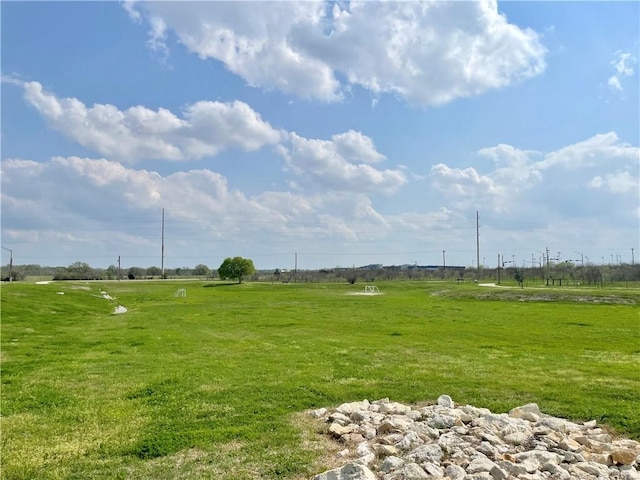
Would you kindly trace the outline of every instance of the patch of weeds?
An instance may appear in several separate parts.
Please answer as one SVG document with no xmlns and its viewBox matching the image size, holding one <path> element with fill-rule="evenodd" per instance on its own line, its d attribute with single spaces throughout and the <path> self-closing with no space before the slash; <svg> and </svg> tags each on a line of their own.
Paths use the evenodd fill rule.
<svg viewBox="0 0 640 480">
<path fill-rule="evenodd" d="M 71 399 L 57 389 L 47 384 L 42 384 L 30 388 L 28 393 L 21 398 L 15 401 L 3 401 L 3 415 L 9 415 L 25 411 L 42 412 L 48 411 L 54 409 L 65 408 L 71 403 Z"/>
<path fill-rule="evenodd" d="M 147 404 L 152 405 L 164 405 L 170 402 L 176 389 L 178 382 L 174 379 L 170 378 L 161 381 L 152 383 L 126 396 L 127 400 L 135 400 L 139 399 L 146 400 Z"/>
<path fill-rule="evenodd" d="M 150 459 L 173 454 L 183 449 L 192 447 L 193 438 L 191 434 L 179 428 L 173 428 L 174 426 L 166 424 L 157 424 L 148 431 L 145 434 L 133 448 L 131 453 L 135 456 L 141 459 Z"/>
</svg>

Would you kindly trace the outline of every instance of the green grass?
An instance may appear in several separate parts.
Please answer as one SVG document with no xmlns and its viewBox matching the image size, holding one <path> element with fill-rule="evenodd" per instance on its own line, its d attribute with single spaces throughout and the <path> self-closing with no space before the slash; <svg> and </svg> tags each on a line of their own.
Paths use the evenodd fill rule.
<svg viewBox="0 0 640 480">
<path fill-rule="evenodd" d="M 498 289 L 438 282 L 377 283 L 384 296 L 345 295 L 364 290 L 363 284 L 228 284 L 217 282 L 134 282 L 9 284 L 2 287 L 1 361 L 1 477 L 8 479 L 134 478 L 139 479 L 210 478 L 307 478 L 326 468 L 332 448 L 300 411 L 356 400 L 386 398 L 407 403 L 432 401 L 445 392 L 456 400 L 502 412 L 529 402 L 537 402 L 543 412 L 576 420 L 596 419 L 623 434 L 640 440 L 640 308 L 640 293 L 630 289 Z M 122 315 L 111 314 L 116 304 L 98 296 L 102 288 L 130 310 Z M 177 288 L 187 289 L 187 298 L 172 297 Z"/>
</svg>

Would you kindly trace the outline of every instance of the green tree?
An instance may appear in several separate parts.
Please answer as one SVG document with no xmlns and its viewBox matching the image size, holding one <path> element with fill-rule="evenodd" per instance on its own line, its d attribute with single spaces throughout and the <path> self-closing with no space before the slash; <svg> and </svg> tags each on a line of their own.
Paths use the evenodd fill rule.
<svg viewBox="0 0 640 480">
<path fill-rule="evenodd" d="M 72 264 L 66 269 L 70 275 L 70 279 L 83 280 L 90 280 L 95 278 L 95 274 L 91 266 L 86 263 L 82 262 L 76 262 Z"/>
<path fill-rule="evenodd" d="M 106 275 L 109 280 L 117 279 L 118 274 L 118 270 L 116 266 L 114 265 L 110 265 L 106 270 Z"/>
<path fill-rule="evenodd" d="M 193 271 L 194 275 L 202 277 L 206 277 L 210 275 L 210 270 L 208 266 L 204 264 L 199 264 L 194 267 Z"/>
<path fill-rule="evenodd" d="M 252 260 L 241 257 L 237 257 L 229 258 L 231 257 L 225 259 L 218 269 L 218 273 L 221 279 L 234 279 L 238 281 L 238 283 L 242 283 L 242 279 L 246 276 L 253 274 L 256 271 Z"/>
<path fill-rule="evenodd" d="M 148 267 L 146 270 L 146 273 L 148 276 L 157 277 L 162 275 L 162 271 L 159 267 L 153 266 L 152 267 Z"/>
</svg>

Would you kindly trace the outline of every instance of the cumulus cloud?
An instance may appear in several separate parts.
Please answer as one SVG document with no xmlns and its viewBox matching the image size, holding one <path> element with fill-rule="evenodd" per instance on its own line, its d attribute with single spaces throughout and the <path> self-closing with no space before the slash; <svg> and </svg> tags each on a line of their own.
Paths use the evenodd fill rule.
<svg viewBox="0 0 640 480">
<path fill-rule="evenodd" d="M 438 164 L 431 168 L 430 183 L 444 195 L 458 208 L 478 207 L 503 214 L 518 215 L 532 208 L 558 212 L 564 210 L 574 216 L 586 214 L 600 207 L 594 201 L 593 192 L 624 194 L 630 204 L 638 199 L 632 195 L 638 186 L 637 167 L 640 156 L 640 149 L 620 140 L 615 132 L 607 132 L 548 153 L 521 150 L 509 145 L 501 145 L 482 149 L 477 152 L 479 157 L 492 159 L 495 167 L 484 173 L 473 167 L 461 168 Z"/>
<path fill-rule="evenodd" d="M 573 170 L 582 168 L 595 167 L 599 165 L 605 167 L 612 162 L 632 163 L 640 158 L 640 148 L 634 147 L 627 143 L 621 141 L 614 131 L 602 134 L 598 134 L 586 140 L 562 148 L 556 151 L 548 153 L 543 160 L 536 163 L 536 168 L 540 171 L 555 167 L 560 167 Z"/>
<path fill-rule="evenodd" d="M 142 106 L 133 106 L 124 111 L 110 104 L 96 104 L 89 107 L 77 98 L 59 98 L 45 91 L 39 82 L 23 82 L 24 99 L 42 115 L 50 126 L 81 145 L 108 157 L 125 162 L 133 162 L 144 159 L 183 160 L 213 156 L 226 149 L 237 148 L 247 151 L 257 150 L 263 146 L 277 143 L 282 135 L 244 102 L 238 101 L 227 103 L 202 101 L 186 106 L 181 117 L 166 109 L 152 110 Z"/>
<path fill-rule="evenodd" d="M 371 165 L 387 160 L 385 156 L 377 150 L 372 139 L 361 132 L 352 130 L 333 135 L 330 140 L 308 139 L 293 133 L 275 129 L 247 104 L 240 101 L 226 103 L 207 101 L 199 101 L 185 106 L 179 116 L 164 108 L 153 110 L 140 105 L 121 110 L 112 105 L 95 104 L 90 108 L 76 98 L 59 98 L 45 91 L 39 82 L 23 82 L 25 100 L 37 110 L 52 128 L 59 131 L 79 144 L 113 160 L 130 164 L 144 159 L 183 160 L 216 156 L 223 150 L 235 148 L 247 151 L 255 151 L 267 145 L 273 145 L 277 153 L 285 159 L 287 170 L 309 186 L 338 191 L 394 193 L 407 181 L 403 169 L 379 169 Z"/>
<path fill-rule="evenodd" d="M 616 73 L 608 79 L 607 84 L 610 89 L 620 92 L 624 91 L 621 81 L 625 78 L 633 76 L 635 72 L 634 67 L 638 60 L 630 53 L 625 53 L 621 51 L 617 51 L 614 55 L 615 59 L 610 62 Z"/>
<path fill-rule="evenodd" d="M 315 242 L 319 239 L 356 239 L 359 234 L 359 224 L 376 224 L 378 233 L 384 230 L 385 220 L 375 209 L 370 199 L 362 193 L 326 192 L 311 195 L 282 191 L 266 191 L 254 196 L 249 196 L 230 187 L 227 178 L 206 168 L 162 175 L 157 172 L 132 168 L 111 160 L 76 157 L 54 157 L 48 163 L 21 159 L 6 159 L 1 165 L 3 216 L 3 234 L 15 242 L 38 244 L 37 249 L 50 242 L 58 242 L 73 254 L 73 246 L 82 244 L 85 249 L 98 248 L 95 244 L 118 237 L 119 247 L 132 252 L 142 245 L 141 253 L 157 240 L 159 211 L 166 207 L 169 213 L 171 236 L 187 248 L 205 249 L 214 240 L 227 242 L 234 237 L 234 248 L 246 242 L 267 250 L 276 248 L 284 242 L 303 239 Z"/>
<path fill-rule="evenodd" d="M 605 189 L 615 193 L 628 193 L 633 192 L 637 194 L 639 189 L 640 181 L 640 177 L 634 176 L 629 171 L 623 171 L 594 177 L 588 184 L 588 186 L 597 189 Z"/>
<path fill-rule="evenodd" d="M 544 71 L 546 50 L 535 31 L 511 24 L 499 11 L 496 0 L 483 0 L 476 2 L 446 2 L 429 0 L 420 2 L 384 2 L 354 1 L 347 4 L 338 2 L 201 2 L 191 3 L 155 2 L 138 4 L 138 13 L 148 19 L 152 46 L 165 45 L 167 29 L 174 32 L 179 42 L 201 58 L 218 60 L 250 85 L 266 89 L 276 89 L 289 94 L 326 101 L 338 101 L 349 86 L 359 86 L 377 94 L 386 93 L 400 96 L 411 103 L 424 106 L 445 104 L 458 98 L 474 96 L 533 77 Z"/>
<path fill-rule="evenodd" d="M 369 193 L 374 192 L 389 194 L 394 192 L 407 182 L 404 171 L 391 169 L 379 170 L 365 162 L 385 158 L 376 152 L 370 139 L 359 133 L 351 131 L 344 134 L 334 136 L 332 140 L 309 139 L 299 136 L 294 132 L 289 135 L 289 148 L 284 148 L 280 151 L 292 172 L 299 176 L 304 180 L 331 190 L 361 192 Z"/>
</svg>

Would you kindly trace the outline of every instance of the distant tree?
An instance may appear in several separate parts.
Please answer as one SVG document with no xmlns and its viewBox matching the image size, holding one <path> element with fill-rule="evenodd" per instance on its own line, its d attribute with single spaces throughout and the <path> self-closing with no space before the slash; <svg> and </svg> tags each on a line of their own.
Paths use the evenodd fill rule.
<svg viewBox="0 0 640 480">
<path fill-rule="evenodd" d="M 118 274 L 118 270 L 116 266 L 115 265 L 111 265 L 106 269 L 106 273 L 107 279 L 112 280 L 117 279 Z"/>
<path fill-rule="evenodd" d="M 518 284 L 522 288 L 525 286 L 523 285 L 524 279 L 524 273 L 522 269 L 515 268 L 514 271 L 514 275 L 513 273 L 514 278 Z"/>
<path fill-rule="evenodd" d="M 144 277 L 145 274 L 147 270 L 139 267 L 130 267 L 127 272 L 127 278 L 131 280 Z"/>
<path fill-rule="evenodd" d="M 72 264 L 66 269 L 70 275 L 70 279 L 78 279 L 87 280 L 94 279 L 95 275 L 93 269 L 87 263 L 81 262 L 76 262 Z"/>
<path fill-rule="evenodd" d="M 209 276 L 211 272 L 208 266 L 203 264 L 199 264 L 194 267 L 193 272 L 194 275 L 202 277 L 206 277 Z"/>
<path fill-rule="evenodd" d="M 253 274 L 256 271 L 252 260 L 241 257 L 237 257 L 229 258 L 231 257 L 225 259 L 218 269 L 218 273 L 221 279 L 234 279 L 238 281 L 238 283 L 242 283 L 242 279 L 246 276 Z"/>
<path fill-rule="evenodd" d="M 602 274 L 601 269 L 595 266 L 587 266 L 584 271 L 584 281 L 589 285 L 602 283 L 603 278 Z"/>
<path fill-rule="evenodd" d="M 146 270 L 146 274 L 149 276 L 160 276 L 162 275 L 162 271 L 159 267 L 153 266 L 152 267 L 148 267 Z"/>
</svg>

